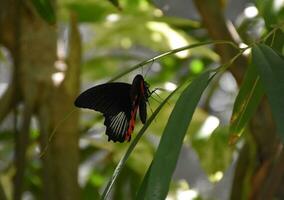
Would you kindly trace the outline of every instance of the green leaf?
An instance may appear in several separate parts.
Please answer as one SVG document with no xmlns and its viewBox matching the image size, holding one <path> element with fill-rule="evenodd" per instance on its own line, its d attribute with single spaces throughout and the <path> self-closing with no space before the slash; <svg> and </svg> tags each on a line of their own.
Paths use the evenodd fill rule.
<svg viewBox="0 0 284 200">
<path fill-rule="evenodd" d="M 50 0 L 32 0 L 32 2 L 36 9 L 39 15 L 46 21 L 50 24 L 55 24 L 56 20 L 56 17 L 54 8 Z"/>
<path fill-rule="evenodd" d="M 175 93 L 182 85 L 179 87 L 170 94 L 168 96 L 159 106 L 153 113 L 139 132 L 132 142 L 124 155 L 116 167 L 111 178 L 108 183 L 101 197 L 101 199 L 107 199 L 108 196 L 118 176 L 121 172 L 126 162 L 133 151 L 138 142 L 144 133 L 155 118 L 162 108 L 166 103 Z"/>
<path fill-rule="evenodd" d="M 165 199 L 168 192 L 169 187 L 172 175 L 174 171 L 178 158 L 183 141 L 184 137 L 186 133 L 193 114 L 203 92 L 207 86 L 209 82 L 209 72 L 205 72 L 196 79 L 183 91 L 176 104 L 169 118 L 156 153 L 154 158 L 152 164 L 149 174 L 148 185 L 146 191 L 146 195 L 145 199 Z"/>
<path fill-rule="evenodd" d="M 279 133 L 282 140 L 284 143 L 284 61 L 274 50 L 264 44 L 260 44 L 253 47 L 252 52 L 252 56 L 253 62 L 257 67 L 258 72 L 260 76 L 260 79 L 262 83 L 268 98 L 277 127 L 277 132 Z"/>
<path fill-rule="evenodd" d="M 284 16 L 284 4 L 281 2 L 280 4 L 278 0 L 256 0 L 256 2 L 255 2 L 259 12 L 259 15 L 263 17 L 267 29 L 271 29 L 272 28 L 271 26 L 273 25 L 280 24 L 283 22 Z"/>
<path fill-rule="evenodd" d="M 149 174 L 151 170 L 152 162 L 150 166 L 149 167 L 149 171 L 148 169 L 141 184 L 139 188 L 139 192 L 138 190 L 137 195 L 135 199 L 138 200 L 144 200 L 145 198 L 145 194 L 147 193 L 145 193 L 148 186 L 148 184 Z"/>
<path fill-rule="evenodd" d="M 255 63 L 252 63 L 248 68 L 245 77 L 235 101 L 231 118 L 230 129 L 230 136 L 231 134 L 229 141 L 230 144 L 234 144 L 244 131 L 245 127 L 255 112 L 264 93 L 256 68 Z"/>
</svg>

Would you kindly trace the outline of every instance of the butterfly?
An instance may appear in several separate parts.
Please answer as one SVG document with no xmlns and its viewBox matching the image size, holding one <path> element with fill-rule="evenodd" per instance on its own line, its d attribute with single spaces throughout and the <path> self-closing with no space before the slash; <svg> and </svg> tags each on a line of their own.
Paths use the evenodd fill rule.
<svg viewBox="0 0 284 200">
<path fill-rule="evenodd" d="M 132 84 L 125 83 L 119 82 L 114 82 L 102 84 L 88 89 L 79 95 L 76 99 L 74 103 L 76 107 L 83 108 L 92 109 L 101 112 L 105 118 L 104 124 L 106 127 L 106 135 L 108 135 L 108 141 L 112 140 L 112 141 L 116 142 L 117 141 L 122 142 L 131 140 L 131 135 L 134 129 L 136 117 L 137 112 L 139 107 L 139 115 L 140 119 L 143 124 L 146 122 L 147 116 L 147 107 L 148 99 L 151 95 L 149 88 L 149 84 L 145 82 L 143 77 L 141 74 L 137 74 L 133 80 Z"/>
</svg>

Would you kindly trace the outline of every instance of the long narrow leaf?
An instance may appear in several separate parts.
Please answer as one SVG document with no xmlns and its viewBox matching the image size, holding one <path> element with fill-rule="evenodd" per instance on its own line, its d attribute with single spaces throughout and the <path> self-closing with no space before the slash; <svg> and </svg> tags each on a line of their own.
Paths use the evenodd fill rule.
<svg viewBox="0 0 284 200">
<path fill-rule="evenodd" d="M 195 109 L 198 103 L 203 92 L 207 86 L 209 82 L 209 72 L 205 72 L 196 79 L 183 91 L 176 104 L 170 116 L 154 158 L 150 169 L 147 186 L 145 199 L 151 199 L 164 200 L 168 192 L 170 181 L 175 168 L 184 137 L 188 128 L 188 126 L 192 118 Z"/>
<path fill-rule="evenodd" d="M 263 87 L 262 86 L 254 63 L 252 63 L 249 67 L 246 74 L 243 82 L 239 92 L 236 98 L 231 118 L 230 131 L 230 144 L 234 144 L 241 135 L 243 132 L 245 127 L 255 112 L 256 109 L 264 93 Z"/>
<path fill-rule="evenodd" d="M 135 200 L 144 200 L 145 198 L 146 190 L 148 186 L 148 182 L 149 176 L 151 170 L 152 162 L 151 165 L 150 165 L 148 170 L 147 171 L 141 184 L 139 188 L 139 192 L 138 190 Z"/>
<path fill-rule="evenodd" d="M 153 113 L 139 132 L 130 145 L 125 154 L 120 161 L 117 166 L 103 193 L 101 198 L 102 200 L 106 199 L 110 192 L 118 176 L 121 172 L 121 171 L 130 155 L 139 141 L 143 134 L 155 118 L 159 112 L 166 103 L 175 93 L 183 84 L 182 83 L 179 87 L 170 94 L 168 96 L 159 106 Z"/>
<path fill-rule="evenodd" d="M 277 127 L 277 132 L 279 133 L 282 140 L 284 143 L 284 60 L 275 52 L 269 47 L 263 44 L 260 44 L 253 47 L 252 51 L 253 61 L 257 67 L 260 78 L 268 98 Z"/>
</svg>

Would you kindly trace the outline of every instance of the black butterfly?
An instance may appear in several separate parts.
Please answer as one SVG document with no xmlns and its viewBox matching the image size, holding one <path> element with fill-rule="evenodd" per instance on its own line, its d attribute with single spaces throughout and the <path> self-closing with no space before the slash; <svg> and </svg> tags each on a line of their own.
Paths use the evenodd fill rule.
<svg viewBox="0 0 284 200">
<path fill-rule="evenodd" d="M 101 112 L 105 118 L 104 124 L 106 127 L 106 135 L 108 135 L 108 141 L 112 140 L 113 142 L 120 141 L 118 142 L 130 141 L 132 132 L 133 132 L 135 124 L 136 114 L 139 106 L 139 113 L 140 119 L 144 125 L 146 121 L 147 117 L 147 108 L 146 104 L 151 94 L 149 90 L 149 86 L 144 80 L 143 75 L 137 74 L 131 84 L 123 83 L 119 82 L 115 82 L 103 84 L 93 87 L 85 91 L 79 95 L 75 101 L 75 106 L 81 108 L 86 108 L 95 110 Z"/>
</svg>

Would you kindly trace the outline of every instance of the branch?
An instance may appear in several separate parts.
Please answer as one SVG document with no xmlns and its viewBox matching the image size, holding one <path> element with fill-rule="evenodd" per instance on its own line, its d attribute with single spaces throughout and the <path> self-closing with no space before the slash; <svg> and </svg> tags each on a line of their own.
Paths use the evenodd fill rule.
<svg viewBox="0 0 284 200">
<path fill-rule="evenodd" d="M 243 177 L 247 177 L 250 172 L 250 170 L 254 168 L 254 164 L 252 162 L 251 156 L 252 148 L 255 148 L 248 142 L 246 142 L 240 151 L 238 160 L 237 160 L 235 172 L 232 185 L 230 197 L 229 199 L 232 200 L 238 200 L 247 195 L 246 192 L 249 183 L 248 182 L 249 180 Z"/>
<path fill-rule="evenodd" d="M 20 65 L 20 55 L 19 51 L 20 47 L 20 16 L 20 10 L 21 4 L 20 0 L 14 0 L 10 1 L 0 1 L 0 11 L 1 15 L 0 20 L 0 42 L 9 49 L 12 55 L 14 63 L 13 70 L 13 76 L 12 80 L 4 94 L 0 100 L 0 124 L 3 119 L 7 116 L 13 107 L 18 103 L 19 99 L 19 92 L 17 92 L 17 85 L 18 87 L 17 81 L 18 73 L 19 75 L 18 69 Z"/>
<path fill-rule="evenodd" d="M 240 39 L 239 39 L 238 35 L 231 24 L 225 18 L 223 14 L 222 6 L 215 0 L 194 0 L 196 6 L 202 19 L 204 25 L 207 30 L 210 37 L 215 40 L 225 40 L 233 42 L 238 43 Z M 243 55 L 236 60 L 229 69 L 235 77 L 236 81 L 240 84 L 243 78 L 247 64 L 247 60 Z M 230 46 L 224 45 L 216 45 L 216 50 L 220 56 L 222 63 L 226 63 L 239 52 Z"/>
<path fill-rule="evenodd" d="M 65 78 L 63 82 L 63 87 L 65 87 L 66 88 L 68 93 L 71 94 L 75 91 L 77 92 L 79 89 L 79 76 L 80 72 L 81 56 L 81 40 L 80 33 L 78 28 L 77 19 L 75 13 L 71 13 L 70 18 L 71 18 L 70 23 L 69 45 L 69 52 L 67 60 L 67 64 L 68 66 L 67 70 L 65 74 Z"/>
<path fill-rule="evenodd" d="M 59 87 L 54 86 L 46 80 L 46 84 L 48 87 L 44 92 L 39 105 L 41 105 L 38 109 L 38 114 L 41 133 L 42 156 L 43 168 L 43 184 L 45 185 L 44 192 L 46 199 L 61 200 L 67 199 L 70 200 L 75 200 L 80 199 L 80 194 L 77 177 L 78 177 L 79 154 L 78 143 L 78 113 L 74 107 L 73 103 L 79 89 L 79 77 L 81 57 L 81 43 L 80 36 L 75 16 L 71 15 L 71 20 L 69 42 L 69 52 L 67 60 L 67 67 L 64 80 Z"/>
<path fill-rule="evenodd" d="M 258 198 L 268 199 L 272 199 L 276 197 L 278 192 L 282 191 L 281 188 L 282 187 L 281 182 L 283 181 L 284 175 L 284 152 L 283 145 L 281 142 L 279 145 L 279 152 L 275 153 L 279 155 L 276 156 L 276 158 L 271 158 L 272 166 L 269 170 L 268 172 L 269 172 L 267 180 L 261 190 L 257 195 Z"/>
<path fill-rule="evenodd" d="M 21 127 L 20 131 L 15 133 L 15 155 L 14 159 L 16 172 L 14 179 L 14 200 L 20 200 L 22 195 L 24 184 L 23 185 L 24 179 L 24 174 L 26 167 L 26 153 L 28 145 L 29 137 L 29 133 L 30 123 L 32 115 L 33 110 L 29 106 L 25 105 Z"/>
<path fill-rule="evenodd" d="M 7 89 L 0 100 L 0 123 L 4 120 L 6 116 L 10 113 L 12 109 L 18 102 L 18 96 L 16 92 L 16 85 L 15 81 L 12 81 L 9 85 Z"/>
<path fill-rule="evenodd" d="M 16 2 L 15 0 L 11 0 L 9 1 L 0 1 L 0 11 L 1 15 L 0 20 L 0 33 L 1 31 L 0 38 L 0 44 L 4 45 L 7 48 L 11 51 L 12 51 L 15 44 L 14 38 L 15 26 L 15 17 L 16 19 L 15 11 L 16 13 L 15 6 Z"/>
</svg>

